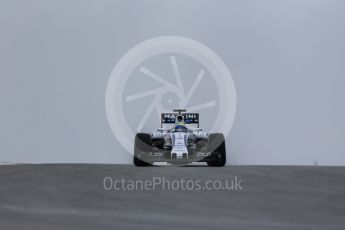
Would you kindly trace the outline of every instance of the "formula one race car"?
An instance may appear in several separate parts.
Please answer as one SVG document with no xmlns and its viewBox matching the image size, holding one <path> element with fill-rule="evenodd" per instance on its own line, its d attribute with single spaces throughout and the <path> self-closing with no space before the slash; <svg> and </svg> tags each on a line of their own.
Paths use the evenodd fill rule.
<svg viewBox="0 0 345 230">
<path fill-rule="evenodd" d="M 226 162 L 226 152 L 224 135 L 221 133 L 204 133 L 199 126 L 199 113 L 186 113 L 186 110 L 182 109 L 177 109 L 172 113 L 161 113 L 161 127 L 156 132 L 150 133 L 137 133 L 135 137 L 134 152 L 133 161 L 135 166 L 149 166 L 156 162 L 165 162 L 176 165 L 185 165 L 194 162 L 205 162 L 210 166 L 224 166 Z"/>
</svg>

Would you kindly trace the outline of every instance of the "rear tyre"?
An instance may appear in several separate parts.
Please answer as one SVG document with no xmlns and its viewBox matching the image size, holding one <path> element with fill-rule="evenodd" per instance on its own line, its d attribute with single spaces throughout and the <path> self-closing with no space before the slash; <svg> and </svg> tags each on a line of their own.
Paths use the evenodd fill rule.
<svg viewBox="0 0 345 230">
<path fill-rule="evenodd" d="M 210 134 L 209 139 L 209 147 L 212 151 L 211 158 L 209 161 L 207 161 L 208 166 L 219 167 L 221 167 L 225 165 L 226 161 L 226 154 L 225 139 L 223 134 L 221 133 L 216 133 L 214 134 Z"/>
<path fill-rule="evenodd" d="M 135 166 L 150 166 L 153 164 L 152 163 L 148 161 L 146 157 L 148 152 L 151 152 L 152 150 L 152 143 L 150 134 L 144 133 L 137 133 L 135 137 L 134 151 L 133 162 Z"/>
</svg>

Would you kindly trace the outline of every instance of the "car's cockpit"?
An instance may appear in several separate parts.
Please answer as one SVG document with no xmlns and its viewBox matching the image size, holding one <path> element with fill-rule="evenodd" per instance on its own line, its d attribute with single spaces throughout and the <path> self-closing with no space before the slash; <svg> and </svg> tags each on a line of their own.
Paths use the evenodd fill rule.
<svg viewBox="0 0 345 230">
<path fill-rule="evenodd" d="M 174 129 L 173 128 L 173 132 L 188 132 L 188 128 L 186 126 L 180 125 L 176 125 Z"/>
</svg>

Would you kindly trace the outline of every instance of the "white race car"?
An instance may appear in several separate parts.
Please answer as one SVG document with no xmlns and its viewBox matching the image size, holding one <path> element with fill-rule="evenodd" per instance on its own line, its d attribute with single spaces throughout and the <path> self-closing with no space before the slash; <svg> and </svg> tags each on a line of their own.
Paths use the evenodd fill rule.
<svg viewBox="0 0 345 230">
<path fill-rule="evenodd" d="M 203 132 L 201 128 L 199 128 L 199 113 L 186 113 L 186 110 L 181 109 L 177 109 L 172 113 L 161 113 L 161 127 L 156 132 L 148 133 L 137 133 L 135 137 L 135 141 L 133 161 L 135 166 L 149 166 L 156 162 L 166 162 L 170 164 L 185 165 L 194 162 L 205 162 L 210 166 L 224 166 L 226 162 L 226 152 L 224 135 L 221 133 L 209 133 Z"/>
</svg>

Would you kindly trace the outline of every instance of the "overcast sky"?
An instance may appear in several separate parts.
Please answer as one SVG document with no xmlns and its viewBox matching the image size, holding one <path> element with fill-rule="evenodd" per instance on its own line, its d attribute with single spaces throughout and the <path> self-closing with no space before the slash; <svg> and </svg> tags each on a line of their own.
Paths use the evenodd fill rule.
<svg viewBox="0 0 345 230">
<path fill-rule="evenodd" d="M 231 71 L 237 92 L 237 110 L 235 122 L 227 140 L 228 160 L 230 164 L 304 164 L 345 165 L 345 0 L 303 0 L 201 1 L 197 0 L 137 1 L 32 0 L 28 1 L 10 0 L 0 0 L 0 160 L 30 163 L 64 162 L 109 163 L 129 163 L 131 157 L 115 138 L 108 124 L 105 112 L 105 89 L 112 70 L 119 59 L 135 45 L 150 38 L 166 35 L 176 35 L 191 38 L 201 42 L 217 53 Z"/>
</svg>

